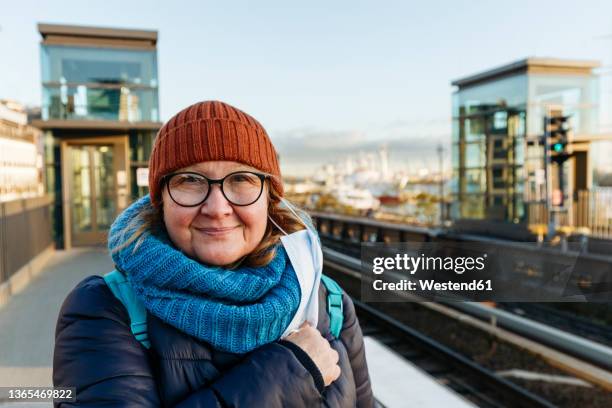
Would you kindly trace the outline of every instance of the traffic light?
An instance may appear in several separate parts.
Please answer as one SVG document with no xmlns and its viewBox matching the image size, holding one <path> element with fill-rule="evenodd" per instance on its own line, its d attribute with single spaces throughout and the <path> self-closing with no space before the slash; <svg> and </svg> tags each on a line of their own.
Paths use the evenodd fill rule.
<svg viewBox="0 0 612 408">
<path fill-rule="evenodd" d="M 548 152 L 551 162 L 562 163 L 572 156 L 572 151 L 570 141 L 570 134 L 571 130 L 568 123 L 569 116 L 556 115 L 558 116 L 545 117 L 546 133 L 546 144 Z"/>
</svg>

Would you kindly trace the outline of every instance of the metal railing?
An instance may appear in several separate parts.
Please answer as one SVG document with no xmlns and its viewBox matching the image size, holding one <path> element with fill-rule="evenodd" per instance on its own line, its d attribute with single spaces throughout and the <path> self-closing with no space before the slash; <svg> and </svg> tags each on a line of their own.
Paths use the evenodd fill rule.
<svg viewBox="0 0 612 408">
<path fill-rule="evenodd" d="M 0 284 L 6 281 L 21 268 L 53 244 L 51 210 L 52 199 L 49 195 L 40 197 L 4 202 L 0 203 Z"/>
<path fill-rule="evenodd" d="M 64 86 L 66 85 L 56 86 L 45 85 L 43 91 L 44 101 L 41 108 L 42 120 L 98 120 L 139 122 L 158 121 L 157 96 L 157 89 L 152 87 L 131 86 L 112 84 L 101 84 L 95 85 L 89 84 L 89 86 L 84 85 Z"/>
<path fill-rule="evenodd" d="M 13 124 L 4 122 L 0 119 L 0 137 L 2 137 L 34 143 L 39 136 L 42 132 L 38 129 L 31 126 L 18 124 Z"/>
<path fill-rule="evenodd" d="M 589 236 L 596 238 L 608 239 L 612 239 L 612 188 L 598 188 L 598 189 L 578 191 L 573 199 L 567 204 L 566 210 L 555 213 L 557 229 L 565 234 L 577 234 Z M 543 229 L 548 225 L 550 215 L 545 203 L 527 203 L 528 224 L 531 226 L 542 226 Z"/>
<path fill-rule="evenodd" d="M 591 246 L 591 241 L 585 246 L 580 242 L 564 245 L 535 245 L 531 242 L 517 242 L 480 235 L 462 233 L 440 228 L 423 228 L 406 225 L 382 222 L 366 218 L 316 212 L 310 212 L 324 247 L 361 260 L 363 242 L 389 243 L 425 243 L 430 242 L 438 244 L 474 243 L 487 246 L 499 254 L 503 254 L 505 262 L 514 266 L 506 270 L 507 275 L 498 275 L 508 280 L 524 279 L 525 286 L 547 282 L 544 286 L 552 296 L 561 283 L 566 284 L 570 282 L 588 296 L 590 301 L 609 301 L 609 292 L 608 287 L 612 273 L 612 258 L 609 244 L 601 247 Z M 567 265 L 573 265 L 571 280 L 564 283 L 558 279 L 559 273 L 565 271 Z M 554 286 L 551 282 L 557 282 Z"/>
<path fill-rule="evenodd" d="M 573 203 L 573 208 L 570 214 L 573 217 L 567 221 L 571 226 L 585 227 L 590 230 L 590 235 L 596 237 L 612 239 L 612 189 L 608 188 L 604 188 L 590 191 L 579 191 L 577 201 Z"/>
</svg>

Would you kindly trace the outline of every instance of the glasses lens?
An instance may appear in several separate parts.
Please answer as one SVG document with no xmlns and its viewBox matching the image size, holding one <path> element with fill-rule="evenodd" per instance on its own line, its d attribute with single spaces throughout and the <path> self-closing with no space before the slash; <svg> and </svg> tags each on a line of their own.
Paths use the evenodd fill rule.
<svg viewBox="0 0 612 408">
<path fill-rule="evenodd" d="M 180 205 L 187 206 L 192 206 L 201 202 L 207 194 L 209 187 L 209 185 L 206 179 L 200 176 L 193 174 L 176 174 L 169 179 L 169 189 L 172 199 Z"/>
<path fill-rule="evenodd" d="M 225 179 L 223 185 L 223 189 L 226 196 L 229 201 L 237 205 L 248 205 L 254 203 L 259 197 L 262 191 L 263 185 L 262 180 L 257 175 L 246 172 L 241 172 L 228 175 Z"/>
</svg>

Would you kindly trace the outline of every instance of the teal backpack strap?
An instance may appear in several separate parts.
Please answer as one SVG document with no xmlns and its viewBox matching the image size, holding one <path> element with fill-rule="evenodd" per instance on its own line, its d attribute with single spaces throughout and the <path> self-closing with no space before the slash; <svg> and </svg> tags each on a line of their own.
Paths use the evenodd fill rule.
<svg viewBox="0 0 612 408">
<path fill-rule="evenodd" d="M 131 321 L 131 330 L 136 339 L 147 349 L 151 347 L 148 337 L 146 309 L 142 303 L 136 296 L 126 277 L 116 269 L 104 275 L 104 279 L 107 285 L 110 289 L 115 297 L 122 303 L 127 310 Z"/>
<path fill-rule="evenodd" d="M 330 331 L 334 337 L 338 338 L 342 328 L 344 318 L 343 313 L 343 303 L 342 299 L 343 291 L 341 287 L 332 279 L 325 275 L 321 275 L 322 282 L 325 286 L 327 290 L 327 308 L 330 320 Z"/>
</svg>

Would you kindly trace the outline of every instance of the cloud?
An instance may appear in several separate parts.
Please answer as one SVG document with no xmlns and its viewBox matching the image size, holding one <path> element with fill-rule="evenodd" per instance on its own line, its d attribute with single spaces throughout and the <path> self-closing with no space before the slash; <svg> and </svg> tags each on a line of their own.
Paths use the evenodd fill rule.
<svg viewBox="0 0 612 408">
<path fill-rule="evenodd" d="M 414 129 L 414 124 L 395 123 L 371 129 L 367 132 L 359 130 L 324 130 L 307 127 L 278 132 L 271 134 L 272 140 L 280 156 L 283 174 L 304 176 L 313 173 L 318 168 L 327 163 L 336 163 L 345 159 L 350 156 L 356 157 L 360 152 L 376 152 L 383 145 L 387 145 L 391 168 L 415 170 L 423 167 L 438 168 L 438 159 L 436 148 L 441 142 L 447 150 L 446 157 L 450 146 L 450 126 L 437 129 L 431 129 L 431 133 L 411 133 L 409 129 Z"/>
<path fill-rule="evenodd" d="M 352 146 L 362 144 L 367 141 L 365 133 L 354 130 L 319 130 L 311 128 L 300 128 L 277 133 L 271 137 L 279 150 L 279 146 L 287 147 L 291 149 L 300 148 L 312 149 L 317 150 L 321 148 L 328 149 L 343 149 Z"/>
</svg>

